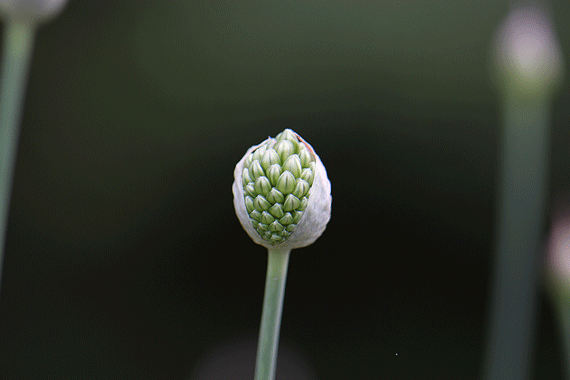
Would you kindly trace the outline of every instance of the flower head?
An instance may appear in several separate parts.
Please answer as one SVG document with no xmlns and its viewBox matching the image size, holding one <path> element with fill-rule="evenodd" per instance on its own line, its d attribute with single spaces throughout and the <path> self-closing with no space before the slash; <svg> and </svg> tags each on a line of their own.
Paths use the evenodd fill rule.
<svg viewBox="0 0 570 380">
<path fill-rule="evenodd" d="M 310 245 L 323 233 L 330 218 L 331 204 L 331 186 L 327 176 L 325 167 L 310 145 L 292 130 L 286 129 L 274 138 L 269 138 L 260 144 L 250 148 L 236 166 L 234 173 L 233 193 L 236 213 L 243 227 L 255 242 L 268 248 L 288 250 Z"/>
</svg>

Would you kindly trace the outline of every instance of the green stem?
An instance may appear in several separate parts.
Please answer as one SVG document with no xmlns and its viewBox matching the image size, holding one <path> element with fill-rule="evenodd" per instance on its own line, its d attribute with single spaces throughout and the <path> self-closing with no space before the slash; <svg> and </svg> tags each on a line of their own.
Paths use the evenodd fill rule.
<svg viewBox="0 0 570 380">
<path fill-rule="evenodd" d="M 497 237 L 496 258 L 494 273 L 492 316 L 485 371 L 487 380 L 523 380 L 529 377 L 531 345 L 533 340 L 536 310 L 539 251 L 544 225 L 545 197 L 547 190 L 547 170 L 549 143 L 550 104 L 547 98 L 523 100 L 508 96 L 505 98 L 504 129 L 502 154 L 503 158 L 500 170 L 499 207 L 497 215 Z"/>
<path fill-rule="evenodd" d="M 283 303 L 290 250 L 284 251 L 268 249 L 268 258 L 267 273 L 261 322 L 258 345 L 255 375 L 255 380 L 274 380 L 279 334 Z"/>
<path fill-rule="evenodd" d="M 2 67 L 2 72 L 0 80 L 0 283 L 1 277 L 10 198 L 19 134 L 19 126 L 21 119 L 28 72 L 33 46 L 35 31 L 34 25 L 28 22 L 22 22 L 14 20 L 8 20 L 5 27 L 4 33 Z"/>
</svg>

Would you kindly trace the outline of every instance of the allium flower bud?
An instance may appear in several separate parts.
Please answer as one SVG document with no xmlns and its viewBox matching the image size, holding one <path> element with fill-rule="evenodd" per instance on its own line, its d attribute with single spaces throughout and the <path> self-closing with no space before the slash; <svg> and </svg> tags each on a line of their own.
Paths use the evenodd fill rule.
<svg viewBox="0 0 570 380">
<path fill-rule="evenodd" d="M 323 233 L 330 218 L 331 206 L 331 187 L 325 168 L 320 159 L 311 146 L 297 134 L 290 129 L 286 129 L 274 138 L 269 138 L 260 144 L 250 148 L 236 166 L 234 173 L 233 194 L 236 213 L 243 227 L 255 242 L 267 248 L 289 250 L 310 245 Z"/>
</svg>

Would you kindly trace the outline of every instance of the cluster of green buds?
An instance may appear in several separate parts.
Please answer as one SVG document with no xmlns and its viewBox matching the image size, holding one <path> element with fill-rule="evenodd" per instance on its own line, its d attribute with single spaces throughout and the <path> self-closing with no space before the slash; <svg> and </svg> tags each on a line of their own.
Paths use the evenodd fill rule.
<svg viewBox="0 0 570 380">
<path fill-rule="evenodd" d="M 308 199 L 314 179 L 315 165 L 315 159 L 309 148 L 300 142 L 291 130 L 285 130 L 275 138 L 276 142 L 269 142 L 259 147 L 252 153 L 246 157 L 245 164 L 242 175 L 245 205 L 253 226 L 262 238 L 274 245 L 278 244 L 286 240 L 294 230 L 308 204 Z"/>
<path fill-rule="evenodd" d="M 291 129 L 286 129 L 274 138 L 269 138 L 260 144 L 251 148 L 237 165 L 234 173 L 235 179 L 233 186 L 234 200 L 237 215 L 242 225 L 255 242 L 268 248 L 279 249 L 293 249 L 311 244 L 322 234 L 330 218 L 331 201 L 330 184 L 324 166 L 310 145 Z"/>
</svg>

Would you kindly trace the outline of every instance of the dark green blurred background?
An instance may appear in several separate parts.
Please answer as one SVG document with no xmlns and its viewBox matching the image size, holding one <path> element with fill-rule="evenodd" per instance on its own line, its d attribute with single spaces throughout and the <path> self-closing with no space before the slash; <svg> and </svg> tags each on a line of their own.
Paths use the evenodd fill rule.
<svg viewBox="0 0 570 380">
<path fill-rule="evenodd" d="M 492 261 L 495 196 L 501 106 L 489 79 L 487 61 L 494 32 L 508 5 L 494 1 L 315 1 L 286 0 L 277 2 L 152 0 L 134 1 L 75 0 L 57 19 L 39 30 L 30 77 L 14 186 L 0 304 L 0 379 L 193 379 L 210 352 L 226 342 L 257 337 L 265 276 L 266 252 L 247 237 L 234 214 L 231 190 L 234 166 L 250 146 L 291 127 L 313 145 L 327 168 L 333 191 L 333 214 L 328 229 L 314 245 L 292 252 L 281 333 L 282 346 L 290 347 L 317 379 L 476 379 L 479 375 L 485 340 Z M 553 106 L 551 194 L 566 193 L 570 186 L 570 91 L 565 83 Z M 542 292 L 534 371 L 536 379 L 562 379 L 561 352 L 550 306 Z M 558 0 L 551 7 L 565 57 L 570 57 L 570 2 Z"/>
</svg>

